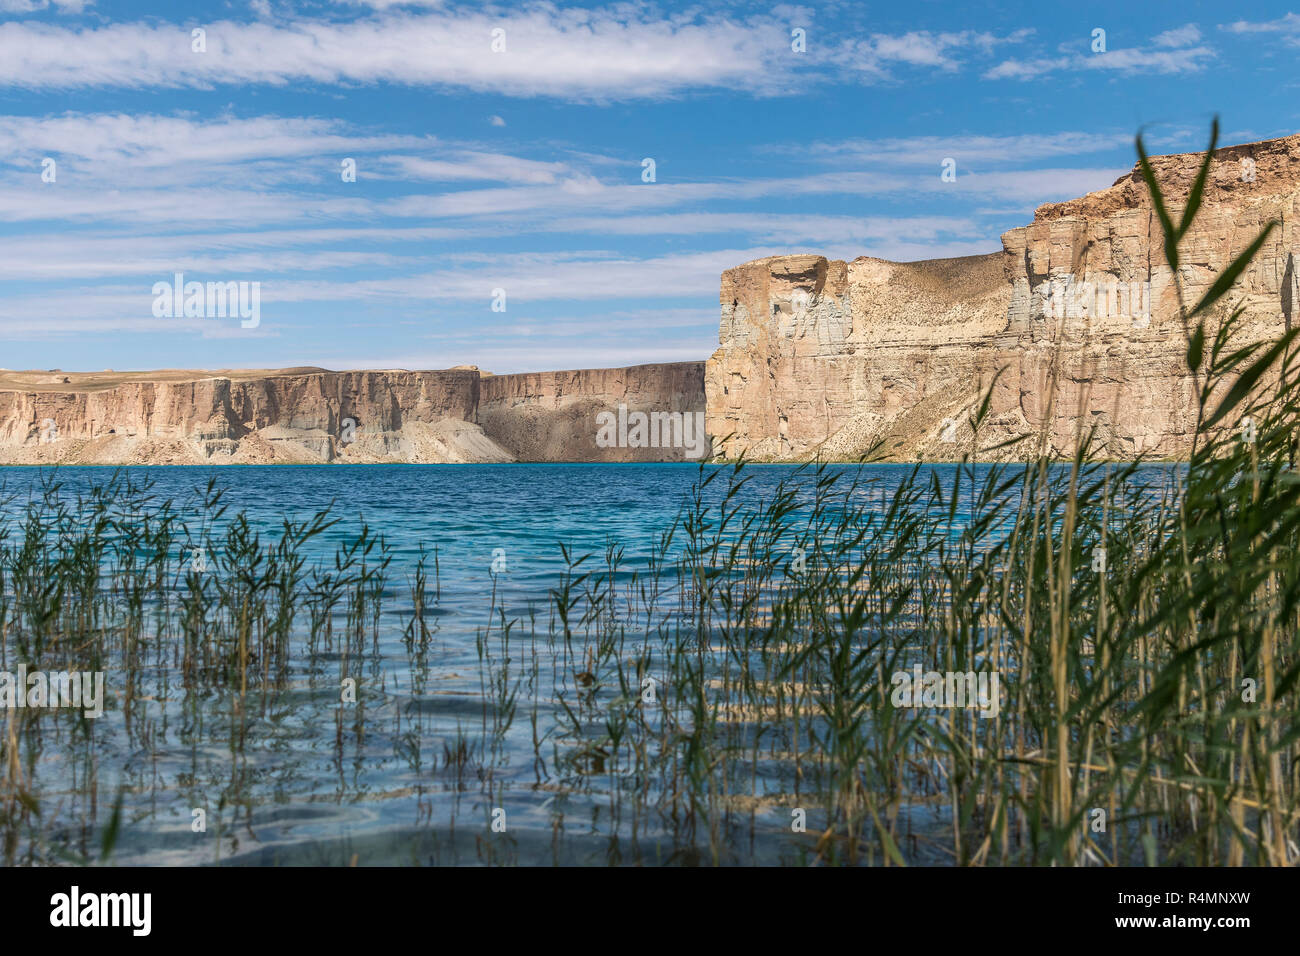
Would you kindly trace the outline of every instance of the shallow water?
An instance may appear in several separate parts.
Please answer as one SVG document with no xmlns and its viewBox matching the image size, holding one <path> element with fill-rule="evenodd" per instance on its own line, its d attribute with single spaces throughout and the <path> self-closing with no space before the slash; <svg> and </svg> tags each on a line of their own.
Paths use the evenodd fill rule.
<svg viewBox="0 0 1300 956">
<path fill-rule="evenodd" d="M 749 794 L 718 819 L 681 822 L 679 806 L 651 813 L 627 792 L 655 793 L 663 784 L 637 775 L 621 752 L 588 751 L 580 727 L 601 735 L 627 689 L 582 683 L 583 651 L 554 638 L 551 594 L 566 569 L 562 544 L 600 570 L 611 539 L 626 549 L 614 581 L 623 586 L 645 571 L 660 534 L 669 528 L 701 471 L 697 465 L 487 465 L 483 466 L 347 466 L 131 469 L 133 478 L 153 480 L 155 496 L 188 508 L 213 474 L 226 492 L 227 518 L 242 510 L 254 529 L 273 541 L 285 516 L 302 521 L 329 506 L 341 522 L 311 544 L 309 553 L 324 560 L 365 523 L 382 534 L 392 553 L 376 639 L 359 655 L 338 643 L 308 645 L 303 614 L 285 677 L 240 694 L 238 686 L 186 686 L 165 648 L 150 658 L 128 721 L 123 715 L 119 674 L 107 671 L 108 709 L 85 736 L 67 719 L 44 719 L 30 789 L 41 799 L 45 847 L 92 860 L 116 794 L 122 793 L 123 821 L 110 861 L 119 864 L 277 864 L 797 862 L 807 854 L 807 841 L 790 835 L 791 788 L 777 761 L 756 763 Z M 422 549 L 430 555 L 430 641 L 409 643 L 403 636 L 410 619 L 409 580 Z M 4 511 L 15 515 L 49 471 L 11 467 L 0 472 Z M 765 499 L 793 467 L 751 465 L 745 497 Z M 56 478 L 74 495 L 111 476 L 107 468 L 66 468 Z M 873 466 L 865 471 L 886 492 L 911 472 L 910 466 Z M 946 811 L 910 807 L 918 833 L 946 827 Z M 340 702 L 340 674 L 357 679 L 357 704 Z M 643 647 L 631 633 L 618 653 L 629 659 Z M 821 812 L 809 807 L 807 830 L 816 833 Z M 514 693 L 514 714 L 504 727 L 505 698 Z M 951 483 L 952 467 L 935 466 L 942 483 Z M 206 829 L 195 832 L 195 810 L 205 813 Z M 723 488 L 719 481 L 705 495 L 716 500 Z"/>
</svg>

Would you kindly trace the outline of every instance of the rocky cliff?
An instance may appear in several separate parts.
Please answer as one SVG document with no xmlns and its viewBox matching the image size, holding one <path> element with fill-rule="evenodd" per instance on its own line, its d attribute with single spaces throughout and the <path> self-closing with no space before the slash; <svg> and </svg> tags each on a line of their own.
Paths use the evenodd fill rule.
<svg viewBox="0 0 1300 956">
<path fill-rule="evenodd" d="M 862 257 L 848 264 L 809 255 L 758 260 L 727 271 L 722 277 L 720 346 L 706 365 L 708 428 L 721 452 L 765 459 L 853 458 L 873 448 L 892 459 L 955 459 L 973 446 L 966 419 L 1000 369 L 988 422 L 978 444 L 984 448 L 1021 436 L 1036 441 L 1002 451 L 999 457 L 1024 457 L 1042 435 L 1056 454 L 1069 454 L 1083 428 L 1096 427 L 1097 451 L 1110 458 L 1185 456 L 1195 412 L 1173 277 L 1162 256 L 1162 234 L 1147 190 L 1136 168 L 1112 186 L 1079 199 L 1040 207 L 1032 223 L 1002 236 L 1003 251 L 986 256 L 900 264 Z M 1295 258 L 1300 245 L 1300 136 L 1218 150 L 1196 225 L 1183 241 L 1179 279 L 1190 306 L 1271 218 L 1281 224 L 1228 299 L 1246 310 L 1240 341 L 1276 336 L 1290 326 L 1297 297 Z M 1177 219 L 1204 153 L 1153 157 L 1153 167 Z"/>
<path fill-rule="evenodd" d="M 963 393 L 973 387 L 992 360 L 987 348 L 1004 330 L 1010 296 L 999 255 L 903 264 L 862 257 L 848 264 L 815 256 L 788 256 L 749 262 L 722 275 L 720 347 L 706 365 L 707 427 L 723 453 L 770 460 L 807 457 L 819 451 L 832 457 L 853 457 L 877 438 L 896 432 L 906 440 L 960 409 Z"/>
<path fill-rule="evenodd" d="M 471 368 L 430 371 L 397 370 L 334 372 L 316 368 L 268 370 L 71 373 L 0 371 L 0 464 L 240 464 L 294 462 L 506 462 L 518 460 L 665 460 L 681 456 L 672 449 L 613 447 L 596 451 L 597 412 L 624 404 L 644 412 L 670 413 L 694 408 L 703 420 L 703 365 L 689 364 L 492 377 Z"/>
<path fill-rule="evenodd" d="M 514 374 L 486 377 L 481 381 L 478 419 L 486 433 L 519 461 L 555 461 L 598 462 L 698 460 L 711 454 L 705 431 L 704 363 L 688 362 L 620 368 Z M 607 421 L 614 426 L 602 436 L 600 424 Z M 646 424 L 640 436 L 635 428 L 639 419 Z M 657 416 L 663 416 L 658 429 L 652 429 Z"/>
</svg>

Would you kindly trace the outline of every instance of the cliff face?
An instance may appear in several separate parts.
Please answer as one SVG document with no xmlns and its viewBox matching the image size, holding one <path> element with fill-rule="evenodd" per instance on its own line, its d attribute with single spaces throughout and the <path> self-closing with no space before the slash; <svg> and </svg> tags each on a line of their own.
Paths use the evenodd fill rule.
<svg viewBox="0 0 1300 956">
<path fill-rule="evenodd" d="M 0 464 L 240 464 L 286 462 L 509 462 L 521 455 L 527 460 L 562 460 L 569 449 L 593 444 L 596 428 L 594 411 L 584 423 L 589 406 L 602 408 L 620 396 L 645 409 L 703 408 L 702 366 L 696 365 L 693 394 L 690 366 L 671 366 L 660 376 L 656 366 L 525 376 L 481 377 L 478 370 L 332 372 L 313 368 L 262 371 L 113 373 L 0 373 Z M 614 446 L 601 458 L 577 457 L 573 460 L 664 460 L 670 456 L 643 455 Z M 494 398 L 486 412 L 492 429 L 480 425 L 482 387 L 486 384 Z M 655 392 L 668 382 L 669 392 Z"/>
<path fill-rule="evenodd" d="M 624 462 L 697 460 L 712 455 L 705 431 L 703 362 L 635 366 L 626 368 L 529 373 L 484 377 L 481 383 L 478 412 L 483 431 L 520 461 Z M 637 416 L 645 416 L 644 432 L 636 432 Z M 602 422 L 613 426 L 602 433 Z"/>
<path fill-rule="evenodd" d="M 853 458 L 874 446 L 893 459 L 956 459 L 973 444 L 966 420 L 1000 369 L 980 446 L 1043 434 L 1055 454 L 1069 454 L 1081 430 L 1096 425 L 1097 451 L 1110 458 L 1185 456 L 1195 407 L 1173 277 L 1163 259 L 1161 228 L 1137 168 L 1111 187 L 1073 201 L 1039 207 L 1032 224 L 1004 234 L 1002 254 L 903 264 L 861 258 L 846 264 L 812 256 L 789 256 L 752 262 L 728 271 L 722 278 L 720 346 L 705 367 L 709 432 L 730 438 L 720 450 L 764 459 Z M 1300 135 L 1218 150 L 1195 227 L 1181 243 L 1180 279 L 1189 308 L 1271 219 L 1281 223 L 1227 300 L 1246 309 L 1240 342 L 1278 335 L 1289 327 L 1297 299 L 1295 260 L 1300 244 Z M 1156 174 L 1176 221 L 1204 153 L 1152 158 Z M 999 453 L 1004 459 L 1034 454 L 1035 440 Z"/>
<path fill-rule="evenodd" d="M 791 256 L 760 260 L 725 272 L 721 292 L 721 346 L 707 364 L 708 429 L 728 456 L 744 451 L 758 459 L 801 458 L 821 448 L 825 454 L 853 457 L 858 446 L 918 418 L 942 417 L 955 403 L 954 388 L 979 375 L 975 348 L 1002 332 L 1009 295 L 999 255 L 903 264 L 862 257 L 849 264 L 813 256 Z"/>
</svg>

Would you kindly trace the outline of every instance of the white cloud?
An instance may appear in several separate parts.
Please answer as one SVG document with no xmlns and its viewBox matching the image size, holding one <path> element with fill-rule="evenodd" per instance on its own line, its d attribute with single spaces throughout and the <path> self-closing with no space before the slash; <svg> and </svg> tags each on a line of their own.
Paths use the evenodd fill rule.
<svg viewBox="0 0 1300 956">
<path fill-rule="evenodd" d="M 661 235 L 694 236 L 722 233 L 740 233 L 762 242 L 819 245 L 830 243 L 895 241 L 901 238 L 914 242 L 937 239 L 943 236 L 976 237 L 986 233 L 973 219 L 951 216 L 873 217 L 717 212 L 574 217 L 548 220 L 542 228 L 550 231 L 582 233 L 596 235 Z"/>
<path fill-rule="evenodd" d="M 1156 35 L 1149 46 L 1109 48 L 1104 52 L 1064 52 L 1057 55 L 1026 59 L 1008 59 L 984 72 L 983 78 L 1029 80 L 1056 72 L 1075 71 L 1112 71 L 1121 75 L 1194 73 L 1203 70 L 1216 55 L 1214 50 L 1206 45 L 1190 46 L 1200 40 L 1200 30 L 1190 24 Z"/>
<path fill-rule="evenodd" d="M 1123 75 L 1146 73 L 1176 74 L 1201 71 L 1205 66 L 1205 62 L 1215 56 L 1214 52 L 1205 46 L 1191 49 L 1172 51 L 1160 51 L 1131 49 L 1111 50 L 1104 54 L 1065 56 L 1024 61 L 1008 60 L 985 72 L 984 79 L 1033 79 L 1050 73 L 1074 70 L 1112 70 Z"/>
<path fill-rule="evenodd" d="M 1236 33 L 1283 32 L 1300 32 L 1300 15 L 1289 12 L 1276 20 L 1259 22 L 1239 21 L 1221 26 L 1220 29 Z"/>
<path fill-rule="evenodd" d="M 1252 22 L 1248 21 L 1239 21 L 1226 25 L 1219 28 L 1230 33 L 1243 34 L 1273 33 L 1282 34 L 1282 39 L 1285 44 L 1293 46 L 1300 46 L 1300 15 L 1289 12 L 1283 16 L 1271 21 Z"/>
<path fill-rule="evenodd" d="M 59 232 L 0 237 L 0 280 L 64 282 L 92 278 L 165 275 L 176 270 L 253 277 L 277 273 L 377 267 L 417 272 L 427 268 L 428 259 L 419 253 L 420 244 L 437 241 L 462 240 L 473 233 L 461 228 L 356 228 L 344 227 L 214 233 L 210 232 L 113 235 Z M 363 251 L 363 247 L 380 245 L 395 247 L 397 251 Z M 316 251 L 318 246 L 337 246 Z"/>
<path fill-rule="evenodd" d="M 820 55 L 825 62 L 867 80 L 889 80 L 894 78 L 890 69 L 898 65 L 933 69 L 947 73 L 956 73 L 964 63 L 958 53 L 969 52 L 988 55 L 999 45 L 1021 42 L 1035 32 L 1031 29 L 1022 29 L 1002 37 L 986 32 L 966 31 L 952 32 L 911 31 L 897 35 L 876 33 L 860 40 L 851 38 L 830 43 Z"/>
<path fill-rule="evenodd" d="M 986 172 L 963 175 L 959 166 L 957 180 L 953 183 L 940 183 L 938 175 L 926 181 L 926 189 L 933 191 L 953 190 L 956 194 L 973 201 L 988 199 L 1018 201 L 1035 206 L 1044 202 L 1069 200 L 1112 185 L 1117 178 L 1128 173 L 1132 167 L 1106 169 L 1086 168 L 1072 169 L 1064 168 Z"/>
<path fill-rule="evenodd" d="M 58 13 L 69 14 L 78 14 L 84 12 L 85 8 L 93 4 L 95 0 L 0 0 L 0 12 L 11 13 L 28 13 L 37 12 L 49 9 L 52 3 Z"/>
<path fill-rule="evenodd" d="M 67 113 L 48 117 L 0 116 L 0 222 L 85 218 L 146 222 L 172 221 L 274 223 L 319 216 L 374 215 L 378 207 L 353 187 L 342 185 L 340 161 L 345 157 L 356 160 L 359 177 L 422 183 L 490 182 L 511 185 L 542 185 L 590 178 L 567 162 L 534 160 L 423 136 L 357 134 L 335 120 L 272 117 L 200 119 L 184 116 Z M 40 181 L 42 158 L 57 159 L 57 184 Z M 315 187 L 322 195 L 304 195 L 303 187 Z M 414 154 L 387 153 L 394 149 L 410 149 Z M 201 193 L 184 192 L 202 186 Z"/>
<path fill-rule="evenodd" d="M 386 12 L 350 21 L 288 19 L 273 23 L 220 21 L 206 24 L 206 53 L 192 53 L 190 28 L 170 24 L 122 23 L 99 27 L 75 28 L 23 22 L 0 25 L 0 85 L 29 88 L 218 86 L 223 84 L 376 83 L 441 86 L 528 97 L 541 95 L 593 99 L 655 98 L 695 87 L 741 89 L 767 94 L 786 91 L 794 81 L 795 57 L 790 54 L 787 25 L 769 16 L 737 20 L 716 17 L 652 19 L 623 6 L 606 10 L 562 9 L 539 5 L 502 16 L 471 7 L 422 13 Z M 493 53 L 493 29 L 504 29 L 505 51 Z"/>
<path fill-rule="evenodd" d="M 574 252 L 555 254 L 530 253 L 485 256 L 416 275 L 358 281 L 304 280 L 263 284 L 263 301 L 336 301 L 396 298 L 438 303 L 480 302 L 489 316 L 493 288 L 506 288 L 513 309 L 518 304 L 546 301 L 587 301 L 646 298 L 650 299 L 685 298 L 716 294 L 718 275 L 725 269 L 748 260 L 782 252 L 768 247 L 685 253 L 646 258 Z"/>
<path fill-rule="evenodd" d="M 641 184 L 601 182 L 593 177 L 568 179 L 552 185 L 527 185 L 463 190 L 435 195 L 411 195 L 379 203 L 378 211 L 397 217 L 450 218 L 482 217 L 518 223 L 533 217 L 664 209 L 691 203 L 772 199 L 791 201 L 806 197 L 833 195 L 909 197 L 954 186 L 957 193 L 989 199 L 1068 198 L 1078 193 L 1061 191 L 1086 185 L 1089 190 L 1108 185 L 1128 168 L 1054 168 L 975 175 L 965 164 L 959 162 L 957 184 L 941 183 L 939 157 L 935 157 L 933 168 L 884 172 L 848 170 L 822 172 L 801 176 L 704 182 Z"/>
<path fill-rule="evenodd" d="M 933 33 L 926 31 L 914 31 L 896 36 L 874 34 L 870 41 L 870 47 L 877 59 L 886 62 L 899 62 L 916 66 L 933 66 L 950 71 L 955 71 L 959 65 L 957 60 L 950 55 L 951 51 L 973 47 L 988 51 L 1001 42 L 1018 42 L 1031 34 L 1033 30 L 1022 30 L 1008 38 L 999 38 L 992 34 L 967 31 L 955 33 Z"/>
<path fill-rule="evenodd" d="M 536 2 L 516 10 L 373 3 L 357 19 L 313 19 L 287 14 L 277 19 L 206 22 L 206 52 L 192 52 L 190 25 L 142 22 L 76 27 L 29 22 L 0 25 L 0 87 L 61 89 L 103 86 L 143 88 L 303 83 L 336 84 L 385 83 L 452 88 L 525 97 L 545 96 L 587 101 L 664 98 L 699 89 L 741 90 L 761 97 L 795 92 L 815 81 L 845 75 L 869 82 L 890 79 L 893 66 L 956 72 L 966 55 L 987 56 L 1002 44 L 1019 42 L 1034 31 L 1025 29 L 1001 36 L 982 31 L 877 33 L 860 40 L 841 31 L 823 38 L 814 32 L 807 53 L 791 51 L 789 16 L 687 13 L 662 18 L 641 4 L 620 4 L 600 9 L 566 8 Z M 504 49 L 493 50 L 493 30 L 503 30 Z M 270 9 L 257 0 L 253 11 L 264 19 Z"/>
<path fill-rule="evenodd" d="M 411 8 L 442 8 L 447 6 L 447 0 L 331 0 L 341 6 L 364 7 L 380 10 L 387 10 L 400 7 Z"/>
<path fill-rule="evenodd" d="M 524 183 L 539 184 L 556 182 L 574 171 L 565 163 L 536 161 L 503 154 L 474 151 L 456 151 L 446 159 L 433 160 L 407 156 L 381 156 L 380 161 L 391 166 L 396 176 L 401 179 L 440 182 L 479 180 L 508 183 Z"/>
<path fill-rule="evenodd" d="M 1188 24 L 1181 27 L 1165 31 L 1153 38 L 1153 44 L 1157 47 L 1187 47 L 1200 42 L 1202 38 L 1201 30 L 1194 24 Z"/>
<path fill-rule="evenodd" d="M 90 182 L 101 188 L 107 185 L 142 186 L 201 182 L 209 186 L 224 177 L 244 187 L 285 178 L 281 162 L 292 163 L 291 178 L 300 179 L 304 163 L 319 163 L 321 174 L 337 175 L 341 156 L 392 149 L 436 148 L 437 142 L 433 137 L 352 135 L 338 121 L 309 118 L 258 117 L 246 119 L 223 117 L 204 121 L 186 116 L 69 113 L 44 117 L 0 116 L 0 165 L 24 171 L 38 169 L 41 157 L 54 156 L 60 160 L 60 180 L 67 183 Z"/>
<path fill-rule="evenodd" d="M 930 167 L 937 165 L 943 157 L 955 157 L 961 165 L 987 161 L 1001 165 L 1020 164 L 1060 156 L 1074 156 L 1108 151 L 1120 147 L 1132 147 L 1133 133 L 1125 131 L 1067 131 L 1002 135 L 977 135 L 963 134 L 889 138 L 873 140 L 855 139 L 830 142 L 823 141 L 775 148 L 772 152 L 797 154 L 831 162 L 861 165 Z"/>
<path fill-rule="evenodd" d="M 19 188 L 0 188 L 0 222 L 70 221 L 83 225 L 89 222 L 110 220 L 125 223 L 172 223 L 187 229 L 206 224 L 243 225 L 310 220 L 320 218 L 366 218 L 373 210 L 365 200 L 265 193 L 252 190 L 211 189 L 188 196 L 180 196 L 172 189 L 105 190 L 92 183 L 77 189 L 65 184 L 62 174 L 58 185 L 44 184 L 33 174 L 34 186 Z"/>
<path fill-rule="evenodd" d="M 455 306 L 458 325 L 463 326 L 466 304 L 481 303 L 486 323 L 503 319 L 490 309 L 493 288 L 504 287 L 508 291 L 513 316 L 529 305 L 541 302 L 715 297 L 719 272 L 741 262 L 780 252 L 767 246 L 637 259 L 587 253 L 535 254 L 473 257 L 441 269 L 383 279 L 337 280 L 326 279 L 270 280 L 252 272 L 234 277 L 261 281 L 262 314 L 269 332 L 278 306 L 293 303 L 350 303 L 355 310 L 371 305 L 385 309 L 403 303 L 438 312 Z M 151 317 L 153 278 L 137 282 L 76 289 L 74 310 L 49 310 L 49 295 L 8 295 L 0 300 L 0 336 L 46 335 L 96 330 L 154 333 L 161 331 L 218 331 L 208 320 L 156 320 Z"/>
</svg>

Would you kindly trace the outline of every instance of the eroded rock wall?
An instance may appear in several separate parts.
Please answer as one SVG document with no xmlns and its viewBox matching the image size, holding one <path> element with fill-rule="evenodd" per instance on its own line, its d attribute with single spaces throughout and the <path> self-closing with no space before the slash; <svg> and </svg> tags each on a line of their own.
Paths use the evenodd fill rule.
<svg viewBox="0 0 1300 956">
<path fill-rule="evenodd" d="M 1098 453 L 1111 458 L 1184 458 L 1195 422 L 1194 385 L 1185 365 L 1186 340 L 1179 316 L 1179 288 L 1189 308 L 1270 220 L 1280 223 L 1212 320 L 1220 322 L 1230 306 L 1245 309 L 1238 342 L 1274 337 L 1290 327 L 1299 295 L 1294 261 L 1300 249 L 1300 136 L 1218 150 L 1200 211 L 1182 245 L 1178 284 L 1164 260 L 1162 232 L 1145 185 L 1136 169 L 1110 187 L 1075 200 L 1039 207 L 1032 223 L 1004 234 L 1001 254 L 903 264 L 863 258 L 845 264 L 807 255 L 751 261 L 722 277 L 720 345 L 705 368 L 709 429 L 728 456 L 744 452 L 759 459 L 854 458 L 869 451 L 891 459 L 956 459 L 975 445 L 966 421 L 998 372 L 988 419 L 978 441 L 981 449 L 1019 438 L 990 457 L 1027 458 L 1045 444 L 1053 454 L 1068 455 L 1084 431 L 1093 430 Z M 1177 221 L 1204 153 L 1153 157 L 1153 167 Z"/>
<path fill-rule="evenodd" d="M 712 455 L 705 431 L 704 365 L 701 361 L 617 368 L 526 373 L 484 377 L 480 386 L 479 421 L 487 435 L 521 461 L 625 462 L 630 461 L 690 461 Z M 637 435 L 634 415 L 645 415 L 649 424 L 669 425 Z M 601 422 L 613 422 L 614 427 L 601 435 Z M 652 421 L 651 416 L 673 416 Z M 624 424 L 620 433 L 620 415 Z"/>
<path fill-rule="evenodd" d="M 432 463 L 539 461 L 683 461 L 682 446 L 597 448 L 596 414 L 623 405 L 633 411 L 693 413 L 700 416 L 703 455 L 709 452 L 703 433 L 703 363 L 678 364 L 487 377 L 472 367 L 433 371 L 391 370 L 336 372 L 313 368 L 211 372 L 167 370 L 143 373 L 0 372 L 0 464 L 147 464 L 366 463 L 389 462 Z"/>
<path fill-rule="evenodd" d="M 848 264 L 813 256 L 791 256 L 760 260 L 727 271 L 722 278 L 720 347 L 707 364 L 708 427 L 723 453 L 766 460 L 799 459 L 821 452 L 832 457 L 854 457 L 877 440 L 894 441 L 893 429 L 910 435 L 932 418 L 936 424 L 957 407 L 992 360 L 989 344 L 1002 336 L 1010 296 L 999 254 L 903 264 L 862 257 Z"/>
<path fill-rule="evenodd" d="M 508 455 L 488 441 L 474 421 L 480 379 L 476 370 L 328 372 L 317 368 L 252 372 L 73 373 L 43 375 L 14 372 L 0 377 L 0 463 L 198 464 L 285 462 L 510 460 Z"/>
</svg>

